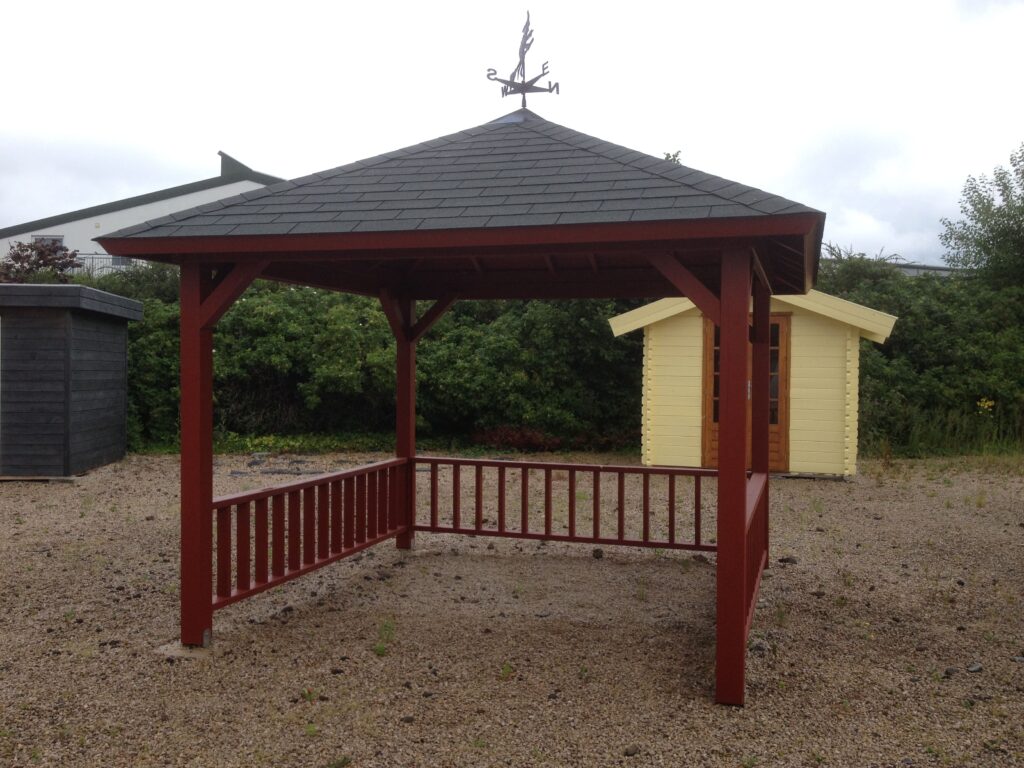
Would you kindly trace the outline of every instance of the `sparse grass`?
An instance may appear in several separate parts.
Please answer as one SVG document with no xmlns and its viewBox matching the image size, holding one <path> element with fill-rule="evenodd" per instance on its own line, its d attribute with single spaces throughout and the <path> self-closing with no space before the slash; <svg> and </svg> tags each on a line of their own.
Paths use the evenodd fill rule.
<svg viewBox="0 0 1024 768">
<path fill-rule="evenodd" d="M 327 764 L 326 768 L 348 768 L 352 763 L 352 758 L 348 756 L 342 756 L 342 757 L 332 761 Z"/>
<path fill-rule="evenodd" d="M 306 736 L 312 737 L 319 735 L 319 728 L 315 724 L 311 723 L 307 723 L 304 730 Z"/>
<path fill-rule="evenodd" d="M 514 669 L 510 663 L 506 661 L 502 665 L 499 672 L 499 679 L 503 681 L 509 680 L 514 672 Z"/>
<path fill-rule="evenodd" d="M 386 656 L 389 652 L 389 645 L 394 641 L 396 628 L 394 621 L 390 619 L 386 619 L 380 625 L 378 629 L 378 640 L 372 647 L 372 651 L 379 657 Z"/>
</svg>

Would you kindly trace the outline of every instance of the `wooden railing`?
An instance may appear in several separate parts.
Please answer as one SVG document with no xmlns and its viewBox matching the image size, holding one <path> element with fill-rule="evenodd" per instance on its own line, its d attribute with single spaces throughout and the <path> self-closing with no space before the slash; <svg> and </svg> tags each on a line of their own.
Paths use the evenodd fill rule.
<svg viewBox="0 0 1024 768">
<path fill-rule="evenodd" d="M 752 473 L 747 480 L 747 490 L 745 508 L 745 539 L 746 553 L 745 557 L 746 569 L 744 584 L 745 588 L 746 628 L 747 634 L 751 625 L 763 570 L 767 564 L 768 533 L 767 528 L 768 502 L 768 476 L 763 473 Z"/>
<path fill-rule="evenodd" d="M 702 531 L 702 478 L 717 476 L 715 470 L 677 467 L 605 466 L 579 464 L 490 460 L 444 457 L 416 457 L 418 506 L 413 529 L 418 531 L 659 548 L 715 551 L 715 543 L 707 543 Z"/>
<path fill-rule="evenodd" d="M 329 564 L 394 536 L 404 528 L 397 500 L 401 493 L 401 483 L 408 466 L 406 459 L 393 459 L 272 488 L 217 498 L 212 502 L 215 529 L 213 603 L 215 610 Z"/>
</svg>

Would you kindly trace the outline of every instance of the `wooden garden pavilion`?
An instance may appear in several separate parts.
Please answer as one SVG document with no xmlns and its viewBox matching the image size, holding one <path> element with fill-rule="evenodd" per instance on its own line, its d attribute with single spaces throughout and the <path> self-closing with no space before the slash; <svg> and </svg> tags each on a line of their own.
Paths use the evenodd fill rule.
<svg viewBox="0 0 1024 768">
<path fill-rule="evenodd" d="M 417 530 L 717 551 L 716 700 L 743 704 L 746 643 L 768 550 L 768 312 L 771 293 L 807 293 L 815 281 L 825 214 L 783 198 L 565 129 L 523 108 L 487 124 L 418 145 L 185 211 L 99 238 L 108 253 L 177 264 L 181 271 L 181 642 L 192 646 L 210 643 L 215 610 L 390 538 L 407 549 Z M 685 295 L 720 326 L 720 468 L 618 467 L 422 457 L 415 452 L 416 343 L 454 301 L 476 299 L 658 298 Z M 212 331 L 218 320 L 256 277 L 378 297 L 397 341 L 396 458 L 272 489 L 214 499 L 212 485 Z M 458 490 L 460 469 L 475 475 L 475 508 L 462 516 L 460 489 L 445 507 L 438 499 L 438 469 L 451 470 Z M 643 482 L 643 535 L 630 536 L 622 502 L 623 481 L 629 473 Z M 717 532 L 712 544 L 701 537 L 700 480 L 717 474 Z M 556 532 L 551 517 L 553 467 L 569 476 L 569 528 Z M 654 533 L 649 493 L 652 479 L 667 477 L 668 536 Z M 542 529 L 530 529 L 529 477 L 543 479 L 545 516 Z M 497 524 L 483 518 L 483 472 L 497 473 Z M 677 525 L 677 490 L 693 483 L 692 524 Z M 619 506 L 602 519 L 601 480 L 618 479 Z M 593 481 L 592 511 L 577 510 L 575 486 Z M 523 500 L 516 516 L 505 485 L 517 476 Z M 417 465 L 430 487 L 417 490 Z"/>
</svg>

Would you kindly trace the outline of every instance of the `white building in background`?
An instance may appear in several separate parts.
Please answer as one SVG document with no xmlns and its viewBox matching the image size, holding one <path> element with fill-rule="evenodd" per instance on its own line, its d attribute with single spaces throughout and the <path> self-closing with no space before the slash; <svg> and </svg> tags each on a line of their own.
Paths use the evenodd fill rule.
<svg viewBox="0 0 1024 768">
<path fill-rule="evenodd" d="M 4 256 L 15 242 L 31 242 L 39 240 L 57 241 L 71 250 L 79 251 L 79 258 L 86 270 L 96 271 L 127 266 L 133 260 L 109 255 L 93 239 L 101 235 L 173 213 L 276 183 L 283 179 L 255 171 L 223 152 L 218 152 L 221 159 L 221 171 L 219 176 L 154 192 L 0 229 L 0 259 Z"/>
</svg>

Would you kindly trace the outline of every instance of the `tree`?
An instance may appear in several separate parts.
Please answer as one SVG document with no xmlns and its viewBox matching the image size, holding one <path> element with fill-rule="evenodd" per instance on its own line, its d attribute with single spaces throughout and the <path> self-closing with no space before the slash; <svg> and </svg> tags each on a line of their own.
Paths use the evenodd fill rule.
<svg viewBox="0 0 1024 768">
<path fill-rule="evenodd" d="M 41 239 L 30 243 L 16 242 L 11 246 L 7 255 L 0 262 L 0 283 L 53 282 L 67 283 L 70 278 L 68 271 L 81 265 L 77 260 L 78 252 L 69 250 L 66 246 L 52 240 Z"/>
<path fill-rule="evenodd" d="M 947 252 L 943 259 L 952 267 L 979 274 L 994 286 L 1013 285 L 1024 286 L 1024 144 L 1010 156 L 1010 168 L 997 167 L 991 179 L 985 176 L 968 178 L 961 197 L 960 208 L 963 217 L 960 221 L 941 220 L 945 230 L 939 237 Z"/>
</svg>

